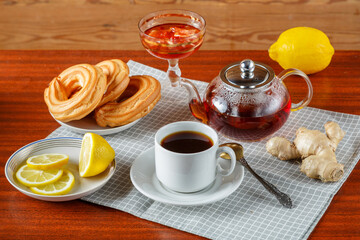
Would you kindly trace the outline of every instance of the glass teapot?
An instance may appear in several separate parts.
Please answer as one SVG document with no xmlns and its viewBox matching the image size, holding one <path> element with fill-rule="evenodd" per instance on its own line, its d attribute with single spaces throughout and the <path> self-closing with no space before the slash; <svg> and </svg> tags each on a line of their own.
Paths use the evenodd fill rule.
<svg viewBox="0 0 360 240">
<path fill-rule="evenodd" d="M 220 74 L 212 80 L 206 89 L 203 100 L 201 100 L 195 88 L 184 84 L 190 94 L 190 100 L 189 104 L 192 114 L 199 120 L 209 125 L 225 136 L 238 141 L 258 141 L 276 132 L 287 120 L 291 111 L 297 111 L 308 105 L 311 100 L 313 93 L 312 85 L 307 75 L 301 71 L 296 69 L 289 69 L 282 71 L 277 77 L 274 73 L 273 69 L 262 63 L 246 59 L 242 61 L 230 64 L 221 70 Z M 297 75 L 302 77 L 306 81 L 308 89 L 306 97 L 300 102 L 296 104 L 292 103 L 287 87 L 283 84 L 283 80 L 290 75 Z"/>
</svg>

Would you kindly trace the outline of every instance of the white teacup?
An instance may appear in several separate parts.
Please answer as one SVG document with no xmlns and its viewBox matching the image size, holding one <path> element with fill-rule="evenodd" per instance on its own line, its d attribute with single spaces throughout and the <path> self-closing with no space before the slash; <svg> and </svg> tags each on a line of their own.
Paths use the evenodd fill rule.
<svg viewBox="0 0 360 240">
<path fill-rule="evenodd" d="M 167 188 L 174 191 L 187 193 L 196 192 L 206 188 L 215 180 L 217 173 L 227 177 L 234 171 L 236 163 L 236 157 L 234 151 L 228 147 L 219 147 L 219 139 L 215 130 L 208 126 L 199 122 L 187 121 L 183 121 L 181 122 L 175 122 L 164 126 L 158 130 L 155 136 L 155 161 L 156 175 L 159 181 Z M 162 140 L 172 134 L 184 131 L 198 132 L 208 137 L 212 142 L 212 146 L 205 150 L 193 153 L 181 153 L 168 150 L 161 145 Z M 223 169 L 219 163 L 219 155 L 224 152 L 227 153 L 231 158 L 230 169 Z"/>
</svg>

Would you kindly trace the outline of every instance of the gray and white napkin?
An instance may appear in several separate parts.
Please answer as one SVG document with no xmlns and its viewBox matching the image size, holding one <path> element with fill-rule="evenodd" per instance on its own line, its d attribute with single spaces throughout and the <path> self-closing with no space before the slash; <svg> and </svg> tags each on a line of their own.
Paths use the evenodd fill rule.
<svg viewBox="0 0 360 240">
<path fill-rule="evenodd" d="M 244 181 L 236 191 L 226 198 L 211 204 L 194 207 L 184 207 L 163 204 L 152 200 L 143 195 L 132 185 L 129 174 L 132 163 L 139 154 L 153 146 L 155 132 L 162 126 L 170 122 L 188 120 L 194 120 L 187 105 L 187 94 L 185 89 L 172 88 L 166 77 L 166 73 L 130 60 L 128 64 L 131 75 L 146 74 L 156 78 L 162 83 L 162 98 L 151 113 L 146 116 L 130 129 L 104 137 L 116 151 L 117 171 L 105 186 L 93 194 L 81 199 L 120 210 L 142 218 L 211 239 L 306 239 L 310 234 L 326 210 L 334 196 L 348 177 L 360 158 L 360 116 L 332 112 L 308 107 L 296 112 L 292 112 L 286 124 L 273 135 L 284 136 L 292 140 L 297 129 L 302 126 L 323 131 L 324 123 L 331 120 L 340 124 L 346 135 L 339 145 L 336 152 L 338 161 L 345 166 L 345 175 L 339 182 L 331 183 L 324 183 L 307 177 L 299 171 L 299 167 L 296 163 L 277 160 L 265 151 L 266 140 L 252 143 L 242 143 L 245 150 L 244 155 L 249 163 L 257 173 L 292 197 L 294 209 L 284 208 L 252 175 L 245 171 Z M 69 136 L 76 137 L 82 137 L 82 135 L 69 131 L 64 127 L 60 127 L 47 137 Z M 199 92 L 203 92 L 207 84 L 200 82 L 194 82 L 199 87 Z M 220 135 L 220 142 L 226 142 L 230 140 Z"/>
</svg>

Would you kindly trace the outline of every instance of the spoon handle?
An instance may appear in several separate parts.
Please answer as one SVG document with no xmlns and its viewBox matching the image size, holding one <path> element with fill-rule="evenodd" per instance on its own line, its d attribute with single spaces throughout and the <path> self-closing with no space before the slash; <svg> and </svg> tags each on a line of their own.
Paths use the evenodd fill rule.
<svg viewBox="0 0 360 240">
<path fill-rule="evenodd" d="M 271 193 L 276 196 L 276 197 L 280 203 L 284 206 L 288 208 L 292 208 L 292 201 L 290 197 L 286 194 L 277 189 L 277 187 L 264 179 L 261 177 L 252 169 L 244 158 L 239 158 L 241 159 L 238 159 L 247 170 L 255 176 L 258 181 Z"/>
</svg>

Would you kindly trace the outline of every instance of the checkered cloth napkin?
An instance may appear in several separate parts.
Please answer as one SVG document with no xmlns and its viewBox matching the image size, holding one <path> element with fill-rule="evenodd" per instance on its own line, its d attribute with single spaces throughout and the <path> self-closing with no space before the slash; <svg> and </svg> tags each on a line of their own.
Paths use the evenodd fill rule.
<svg viewBox="0 0 360 240">
<path fill-rule="evenodd" d="M 252 143 L 243 143 L 245 157 L 254 170 L 261 176 L 289 195 L 293 199 L 294 208 L 288 209 L 279 204 L 275 197 L 268 192 L 251 174 L 246 171 L 243 182 L 237 190 L 226 198 L 217 202 L 200 206 L 188 207 L 168 205 L 157 202 L 141 194 L 132 184 L 130 178 L 130 169 L 133 161 L 145 150 L 153 146 L 155 132 L 162 126 L 175 121 L 194 120 L 188 109 L 186 89 L 172 88 L 166 77 L 166 73 L 130 60 L 128 63 L 131 75 L 146 74 L 156 78 L 162 83 L 162 98 L 156 106 L 153 111 L 131 128 L 116 134 L 104 136 L 115 150 L 117 166 L 116 173 L 104 187 L 91 195 L 83 198 L 83 200 L 121 210 L 142 218 L 208 238 L 217 239 L 306 239 L 310 234 L 328 207 L 333 197 L 348 177 L 360 157 L 359 145 L 360 141 L 360 116 L 332 112 L 308 107 L 300 111 L 292 112 L 287 122 L 274 136 L 282 135 L 293 141 L 296 130 L 302 126 L 323 131 L 323 124 L 330 120 L 339 123 L 346 135 L 339 145 L 336 152 L 337 160 L 345 166 L 345 175 L 340 181 L 333 183 L 324 183 L 307 177 L 300 172 L 298 164 L 277 160 L 265 151 L 266 140 Z M 54 137 L 63 136 L 82 137 L 82 135 L 70 131 L 61 126 L 47 137 Z M 200 92 L 204 92 L 207 83 L 195 82 Z M 231 141 L 223 136 L 220 136 L 220 143 Z"/>
</svg>

